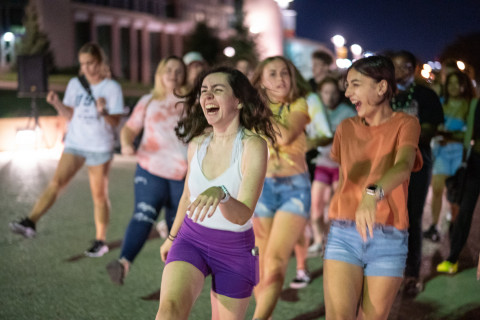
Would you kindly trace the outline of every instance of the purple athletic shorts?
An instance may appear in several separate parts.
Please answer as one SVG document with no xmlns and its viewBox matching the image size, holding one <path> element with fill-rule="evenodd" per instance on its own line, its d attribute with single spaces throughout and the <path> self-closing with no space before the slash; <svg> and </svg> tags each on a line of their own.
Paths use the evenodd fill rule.
<svg viewBox="0 0 480 320">
<path fill-rule="evenodd" d="M 255 241 L 253 229 L 242 232 L 235 232 L 212 229 L 196 224 L 190 218 L 185 217 L 181 228 L 167 256 L 166 264 L 175 261 L 184 261 L 190 263 L 202 272 L 206 277 L 212 273 L 212 290 L 217 293 L 232 298 L 241 299 L 250 297 L 254 287 L 258 282 L 259 269 L 258 264 L 258 250 L 255 249 Z"/>
<path fill-rule="evenodd" d="M 339 168 L 333 168 L 322 166 L 318 166 L 315 168 L 314 179 L 315 181 L 319 181 L 324 183 L 328 185 L 330 185 L 334 182 L 338 181 L 339 179 Z"/>
</svg>

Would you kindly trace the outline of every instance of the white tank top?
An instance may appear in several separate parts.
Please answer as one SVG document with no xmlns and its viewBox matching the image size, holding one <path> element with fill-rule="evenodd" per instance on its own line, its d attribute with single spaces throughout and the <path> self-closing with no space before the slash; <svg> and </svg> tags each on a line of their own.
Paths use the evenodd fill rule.
<svg viewBox="0 0 480 320">
<path fill-rule="evenodd" d="M 243 148 L 242 139 L 244 135 L 243 130 L 240 129 L 233 144 L 230 166 L 221 175 L 214 179 L 210 180 L 205 177 L 202 170 L 202 162 L 209 144 L 212 138 L 213 133 L 206 137 L 201 145 L 197 149 L 193 156 L 188 180 L 188 185 L 190 193 L 190 201 L 194 201 L 198 195 L 207 189 L 213 186 L 219 186 L 224 185 L 227 189 L 233 198 L 237 198 L 242 179 L 241 168 L 241 163 Z M 219 205 L 211 218 L 206 217 L 203 222 L 197 221 L 197 223 L 205 227 L 213 229 L 237 232 L 242 232 L 252 228 L 252 223 L 251 219 L 243 225 L 234 224 L 225 218 L 222 213 Z"/>
</svg>

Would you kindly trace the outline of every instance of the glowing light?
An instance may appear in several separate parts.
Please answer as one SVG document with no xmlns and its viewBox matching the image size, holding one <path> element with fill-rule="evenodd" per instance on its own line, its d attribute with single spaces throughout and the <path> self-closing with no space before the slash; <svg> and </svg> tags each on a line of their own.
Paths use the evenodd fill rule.
<svg viewBox="0 0 480 320">
<path fill-rule="evenodd" d="M 3 40 L 7 42 L 13 41 L 15 39 L 15 35 L 11 32 L 6 32 L 3 36 Z"/>
<path fill-rule="evenodd" d="M 16 145 L 19 146 L 30 146 L 35 144 L 36 140 L 36 134 L 35 130 L 27 129 L 25 130 L 18 130 L 16 134 L 15 141 Z"/>
<path fill-rule="evenodd" d="M 352 61 L 349 59 L 337 59 L 336 62 L 337 67 L 341 69 L 344 69 L 348 68 L 352 65 Z"/>
<path fill-rule="evenodd" d="M 429 79 L 430 77 L 430 72 L 425 69 L 422 69 L 421 72 L 422 77 L 426 79 Z"/>
<path fill-rule="evenodd" d="M 423 70 L 424 70 L 429 73 L 432 72 L 432 67 L 428 64 L 423 64 Z"/>
<path fill-rule="evenodd" d="M 465 63 L 462 61 L 457 61 L 457 66 L 460 70 L 464 71 L 462 70 L 465 70 Z"/>
<path fill-rule="evenodd" d="M 223 52 L 225 56 L 229 57 L 233 57 L 234 56 L 236 52 L 234 48 L 229 46 L 230 47 L 226 47 Z"/>
<path fill-rule="evenodd" d="M 363 50 L 361 46 L 357 44 L 354 44 L 350 46 L 351 51 L 354 56 L 360 56 L 362 54 L 362 50 Z"/>
<path fill-rule="evenodd" d="M 262 32 L 265 31 L 266 27 L 266 23 L 265 18 L 262 14 L 256 13 L 258 14 L 252 14 L 252 16 L 250 20 L 252 21 L 252 23 L 249 29 L 250 32 L 254 34 L 257 34 Z"/>
<path fill-rule="evenodd" d="M 289 5 L 289 3 L 293 1 L 294 0 L 275 0 L 281 9 L 287 9 Z"/>
<path fill-rule="evenodd" d="M 344 37 L 340 35 L 336 35 L 332 37 L 331 40 L 335 47 L 342 47 L 344 46 L 346 41 Z"/>
<path fill-rule="evenodd" d="M 366 57 L 374 56 L 375 54 L 373 52 L 367 51 L 366 52 L 365 51 L 363 55 L 366 59 Z"/>
<path fill-rule="evenodd" d="M 442 67 L 441 63 L 439 61 L 435 61 L 434 63 L 434 67 L 436 70 L 440 70 Z"/>
</svg>

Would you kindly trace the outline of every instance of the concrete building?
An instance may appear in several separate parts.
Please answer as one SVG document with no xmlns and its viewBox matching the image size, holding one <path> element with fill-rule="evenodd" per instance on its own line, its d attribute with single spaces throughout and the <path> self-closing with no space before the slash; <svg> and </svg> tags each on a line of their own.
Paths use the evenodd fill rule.
<svg viewBox="0 0 480 320">
<path fill-rule="evenodd" d="M 211 27 L 218 30 L 218 37 L 225 39 L 234 32 L 231 26 L 235 14 L 234 0 L 198 0 L 194 1 L 182 0 L 30 0 L 35 2 L 38 11 L 40 28 L 48 35 L 56 66 L 60 68 L 70 67 L 77 64 L 77 52 L 81 45 L 89 41 L 98 42 L 105 51 L 110 60 L 111 69 L 114 75 L 128 79 L 133 82 L 151 83 L 156 66 L 161 58 L 174 54 L 180 56 L 185 52 L 183 46 L 185 37 L 189 34 L 197 21 L 204 21 Z"/>
</svg>

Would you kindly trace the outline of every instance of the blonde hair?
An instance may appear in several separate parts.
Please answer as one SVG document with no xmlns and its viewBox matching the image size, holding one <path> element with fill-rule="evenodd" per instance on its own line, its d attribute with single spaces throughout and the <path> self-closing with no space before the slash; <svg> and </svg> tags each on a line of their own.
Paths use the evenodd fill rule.
<svg viewBox="0 0 480 320">
<path fill-rule="evenodd" d="M 91 42 L 84 44 L 79 50 L 79 55 L 82 54 L 89 54 L 99 63 L 101 67 L 101 71 L 100 72 L 102 77 L 105 78 L 111 78 L 111 74 L 110 67 L 108 63 L 108 60 L 104 51 L 98 44 Z M 79 73 L 79 75 L 82 75 L 82 72 L 80 68 Z"/>
<path fill-rule="evenodd" d="M 154 86 L 151 92 L 152 94 L 152 99 L 163 100 L 166 96 L 166 91 L 163 83 L 160 78 L 157 82 L 157 75 L 163 75 L 165 72 L 167 63 L 171 60 L 175 60 L 181 63 L 182 67 L 183 67 L 184 73 L 179 91 L 174 93 L 178 95 L 182 95 L 186 94 L 186 86 L 187 72 L 186 67 L 182 59 L 176 56 L 169 56 L 169 57 L 162 59 L 158 65 L 155 74 Z"/>
</svg>

